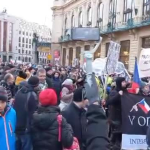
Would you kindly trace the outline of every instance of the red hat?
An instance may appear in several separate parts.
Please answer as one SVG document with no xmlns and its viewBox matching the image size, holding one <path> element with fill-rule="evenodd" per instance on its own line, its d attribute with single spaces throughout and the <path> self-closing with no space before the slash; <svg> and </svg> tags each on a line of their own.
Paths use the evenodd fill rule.
<svg viewBox="0 0 150 150">
<path fill-rule="evenodd" d="M 42 106 L 56 105 L 57 103 L 57 97 L 56 92 L 52 89 L 46 89 L 42 91 L 39 95 L 39 100 Z"/>
</svg>

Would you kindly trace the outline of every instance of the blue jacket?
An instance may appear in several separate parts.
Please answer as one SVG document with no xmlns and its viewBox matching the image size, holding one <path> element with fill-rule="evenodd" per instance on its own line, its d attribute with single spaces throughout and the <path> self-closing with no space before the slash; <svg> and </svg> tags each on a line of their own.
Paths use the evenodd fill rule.
<svg viewBox="0 0 150 150">
<path fill-rule="evenodd" d="M 5 116 L 0 116 L 0 150 L 15 150 L 15 135 L 14 131 L 15 133 L 16 119 L 16 113 L 14 109 L 9 106 L 8 106 L 6 111 L 4 115 Z"/>
</svg>

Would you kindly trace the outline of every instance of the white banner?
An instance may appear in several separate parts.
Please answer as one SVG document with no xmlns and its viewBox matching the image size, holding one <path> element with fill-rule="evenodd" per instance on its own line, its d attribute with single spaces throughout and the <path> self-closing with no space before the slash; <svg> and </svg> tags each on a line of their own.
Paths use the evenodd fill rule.
<svg viewBox="0 0 150 150">
<path fill-rule="evenodd" d="M 136 149 L 140 150 L 138 149 L 147 150 L 147 146 L 148 148 L 146 141 L 146 135 L 136 135 L 122 134 L 122 149 L 127 150 L 132 150 L 130 149 L 134 150 L 138 150 Z"/>
<path fill-rule="evenodd" d="M 146 49 L 142 49 L 140 56 L 139 63 L 139 72 L 140 78 L 146 77 L 150 77 L 150 48 Z"/>
</svg>

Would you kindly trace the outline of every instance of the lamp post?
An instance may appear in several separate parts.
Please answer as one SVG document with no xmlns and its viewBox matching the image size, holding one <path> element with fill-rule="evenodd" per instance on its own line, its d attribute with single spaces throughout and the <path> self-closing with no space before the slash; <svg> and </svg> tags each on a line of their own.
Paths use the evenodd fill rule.
<svg viewBox="0 0 150 150">
<path fill-rule="evenodd" d="M 33 62 L 31 63 L 35 64 L 38 64 L 39 62 L 38 53 L 37 49 L 38 41 L 39 38 L 36 32 L 35 34 L 34 32 L 33 37 L 33 43 L 32 41 L 33 50 L 32 48 L 33 54 L 32 52 L 33 56 Z"/>
</svg>

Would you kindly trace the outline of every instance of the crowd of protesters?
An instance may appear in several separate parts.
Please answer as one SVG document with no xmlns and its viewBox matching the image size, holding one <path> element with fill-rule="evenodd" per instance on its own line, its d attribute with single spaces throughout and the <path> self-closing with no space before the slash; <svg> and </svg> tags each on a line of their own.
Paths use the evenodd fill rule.
<svg viewBox="0 0 150 150">
<path fill-rule="evenodd" d="M 125 91 L 136 94 L 142 94 L 150 97 L 149 79 L 143 79 L 141 87 L 131 81 L 127 82 L 124 77 L 109 76 L 107 79 L 107 96 L 103 97 L 104 89 L 104 78 L 100 77 L 95 77 L 101 100 L 101 102 L 96 101 L 91 104 L 87 98 L 84 87 L 84 83 L 86 75 L 82 69 L 69 67 L 54 67 L 49 65 L 45 66 L 18 65 L 6 64 L 1 64 L 0 69 L 0 146 L 0 150 L 63 150 L 63 148 L 70 149 L 75 141 L 76 138 L 79 144 L 80 150 L 121 150 L 121 140 L 122 135 L 121 128 L 122 121 L 121 116 L 121 97 Z M 59 123 L 58 116 L 62 117 Z"/>
</svg>

